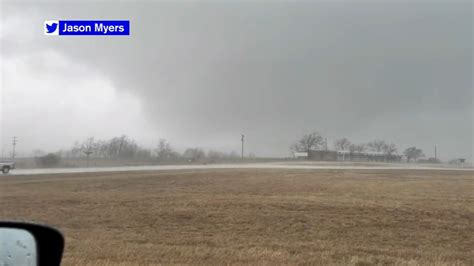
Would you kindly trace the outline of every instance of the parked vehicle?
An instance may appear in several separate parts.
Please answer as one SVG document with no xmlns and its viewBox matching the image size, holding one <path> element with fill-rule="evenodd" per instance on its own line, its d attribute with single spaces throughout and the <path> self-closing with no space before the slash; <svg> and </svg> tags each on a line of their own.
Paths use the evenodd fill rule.
<svg viewBox="0 0 474 266">
<path fill-rule="evenodd" d="M 15 169 L 15 163 L 10 161 L 2 161 L 4 162 L 0 162 L 0 170 L 1 170 L 3 174 L 7 174 L 9 173 L 11 169 Z"/>
</svg>

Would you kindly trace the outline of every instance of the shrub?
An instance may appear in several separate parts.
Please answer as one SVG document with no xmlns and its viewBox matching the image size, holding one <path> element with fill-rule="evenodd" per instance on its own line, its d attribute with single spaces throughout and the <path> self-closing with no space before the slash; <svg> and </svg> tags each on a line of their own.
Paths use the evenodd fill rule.
<svg viewBox="0 0 474 266">
<path fill-rule="evenodd" d="M 43 156 L 39 157 L 38 156 L 35 160 L 37 165 L 41 167 L 54 167 L 60 164 L 61 158 L 58 154 L 53 153 L 49 153 Z"/>
</svg>

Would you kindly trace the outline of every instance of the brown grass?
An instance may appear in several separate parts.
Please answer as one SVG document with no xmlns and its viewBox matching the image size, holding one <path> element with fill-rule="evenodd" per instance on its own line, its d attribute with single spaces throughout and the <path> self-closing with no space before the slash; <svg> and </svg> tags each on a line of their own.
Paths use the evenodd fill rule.
<svg viewBox="0 0 474 266">
<path fill-rule="evenodd" d="M 0 219 L 25 219 L 55 225 L 66 234 L 66 243 L 63 265 L 124 265 L 175 264 L 248 264 L 271 265 L 277 264 L 354 265 L 474 265 L 474 182 L 473 172 L 446 171 L 398 170 L 205 170 L 191 171 L 100 173 L 33 176 L 0 176 Z"/>
</svg>

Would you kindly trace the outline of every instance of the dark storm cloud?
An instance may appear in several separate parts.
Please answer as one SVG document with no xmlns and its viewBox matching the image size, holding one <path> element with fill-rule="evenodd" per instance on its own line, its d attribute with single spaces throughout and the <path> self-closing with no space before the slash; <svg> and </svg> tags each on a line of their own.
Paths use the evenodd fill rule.
<svg viewBox="0 0 474 266">
<path fill-rule="evenodd" d="M 160 3 L 82 4 L 27 6 L 45 19 L 56 18 L 79 19 L 131 19 L 132 36 L 123 38 L 40 38 L 36 46 L 53 47 L 109 78 L 118 89 L 131 92 L 140 99 L 149 121 L 164 132 L 168 137 L 186 144 L 213 147 L 237 147 L 240 133 L 247 133 L 249 150 L 268 155 L 285 155 L 292 141 L 307 131 L 318 130 L 332 140 L 343 135 L 361 142 L 380 137 L 403 145 L 418 145 L 429 150 L 435 144 L 442 146 L 450 156 L 472 157 L 473 140 L 472 69 L 472 10 L 470 2 L 346 2 L 314 2 L 291 3 L 252 3 L 248 2 L 204 3 Z M 3 49 L 10 54 L 22 48 L 5 44 Z M 12 9 L 24 9 L 27 4 Z"/>
</svg>

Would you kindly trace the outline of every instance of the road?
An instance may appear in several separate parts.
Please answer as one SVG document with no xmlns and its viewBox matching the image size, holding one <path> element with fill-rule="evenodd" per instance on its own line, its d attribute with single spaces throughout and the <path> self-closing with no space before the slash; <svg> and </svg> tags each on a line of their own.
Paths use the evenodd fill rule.
<svg viewBox="0 0 474 266">
<path fill-rule="evenodd" d="M 222 164 L 209 164 L 175 165 L 164 165 L 142 166 L 107 167 L 79 168 L 59 168 L 37 169 L 17 169 L 10 172 L 11 175 L 25 175 L 48 174 L 76 173 L 93 172 L 112 172 L 135 171 L 148 171 L 171 170 L 189 170 L 212 169 L 335 169 L 364 170 L 388 170 L 392 169 L 429 170 L 446 170 L 469 171 L 474 171 L 472 167 L 466 168 L 457 168 L 450 166 L 441 165 L 436 167 L 424 165 L 400 164 L 355 164 L 333 163 L 319 163 L 297 162 L 272 162 L 270 163 Z"/>
</svg>

